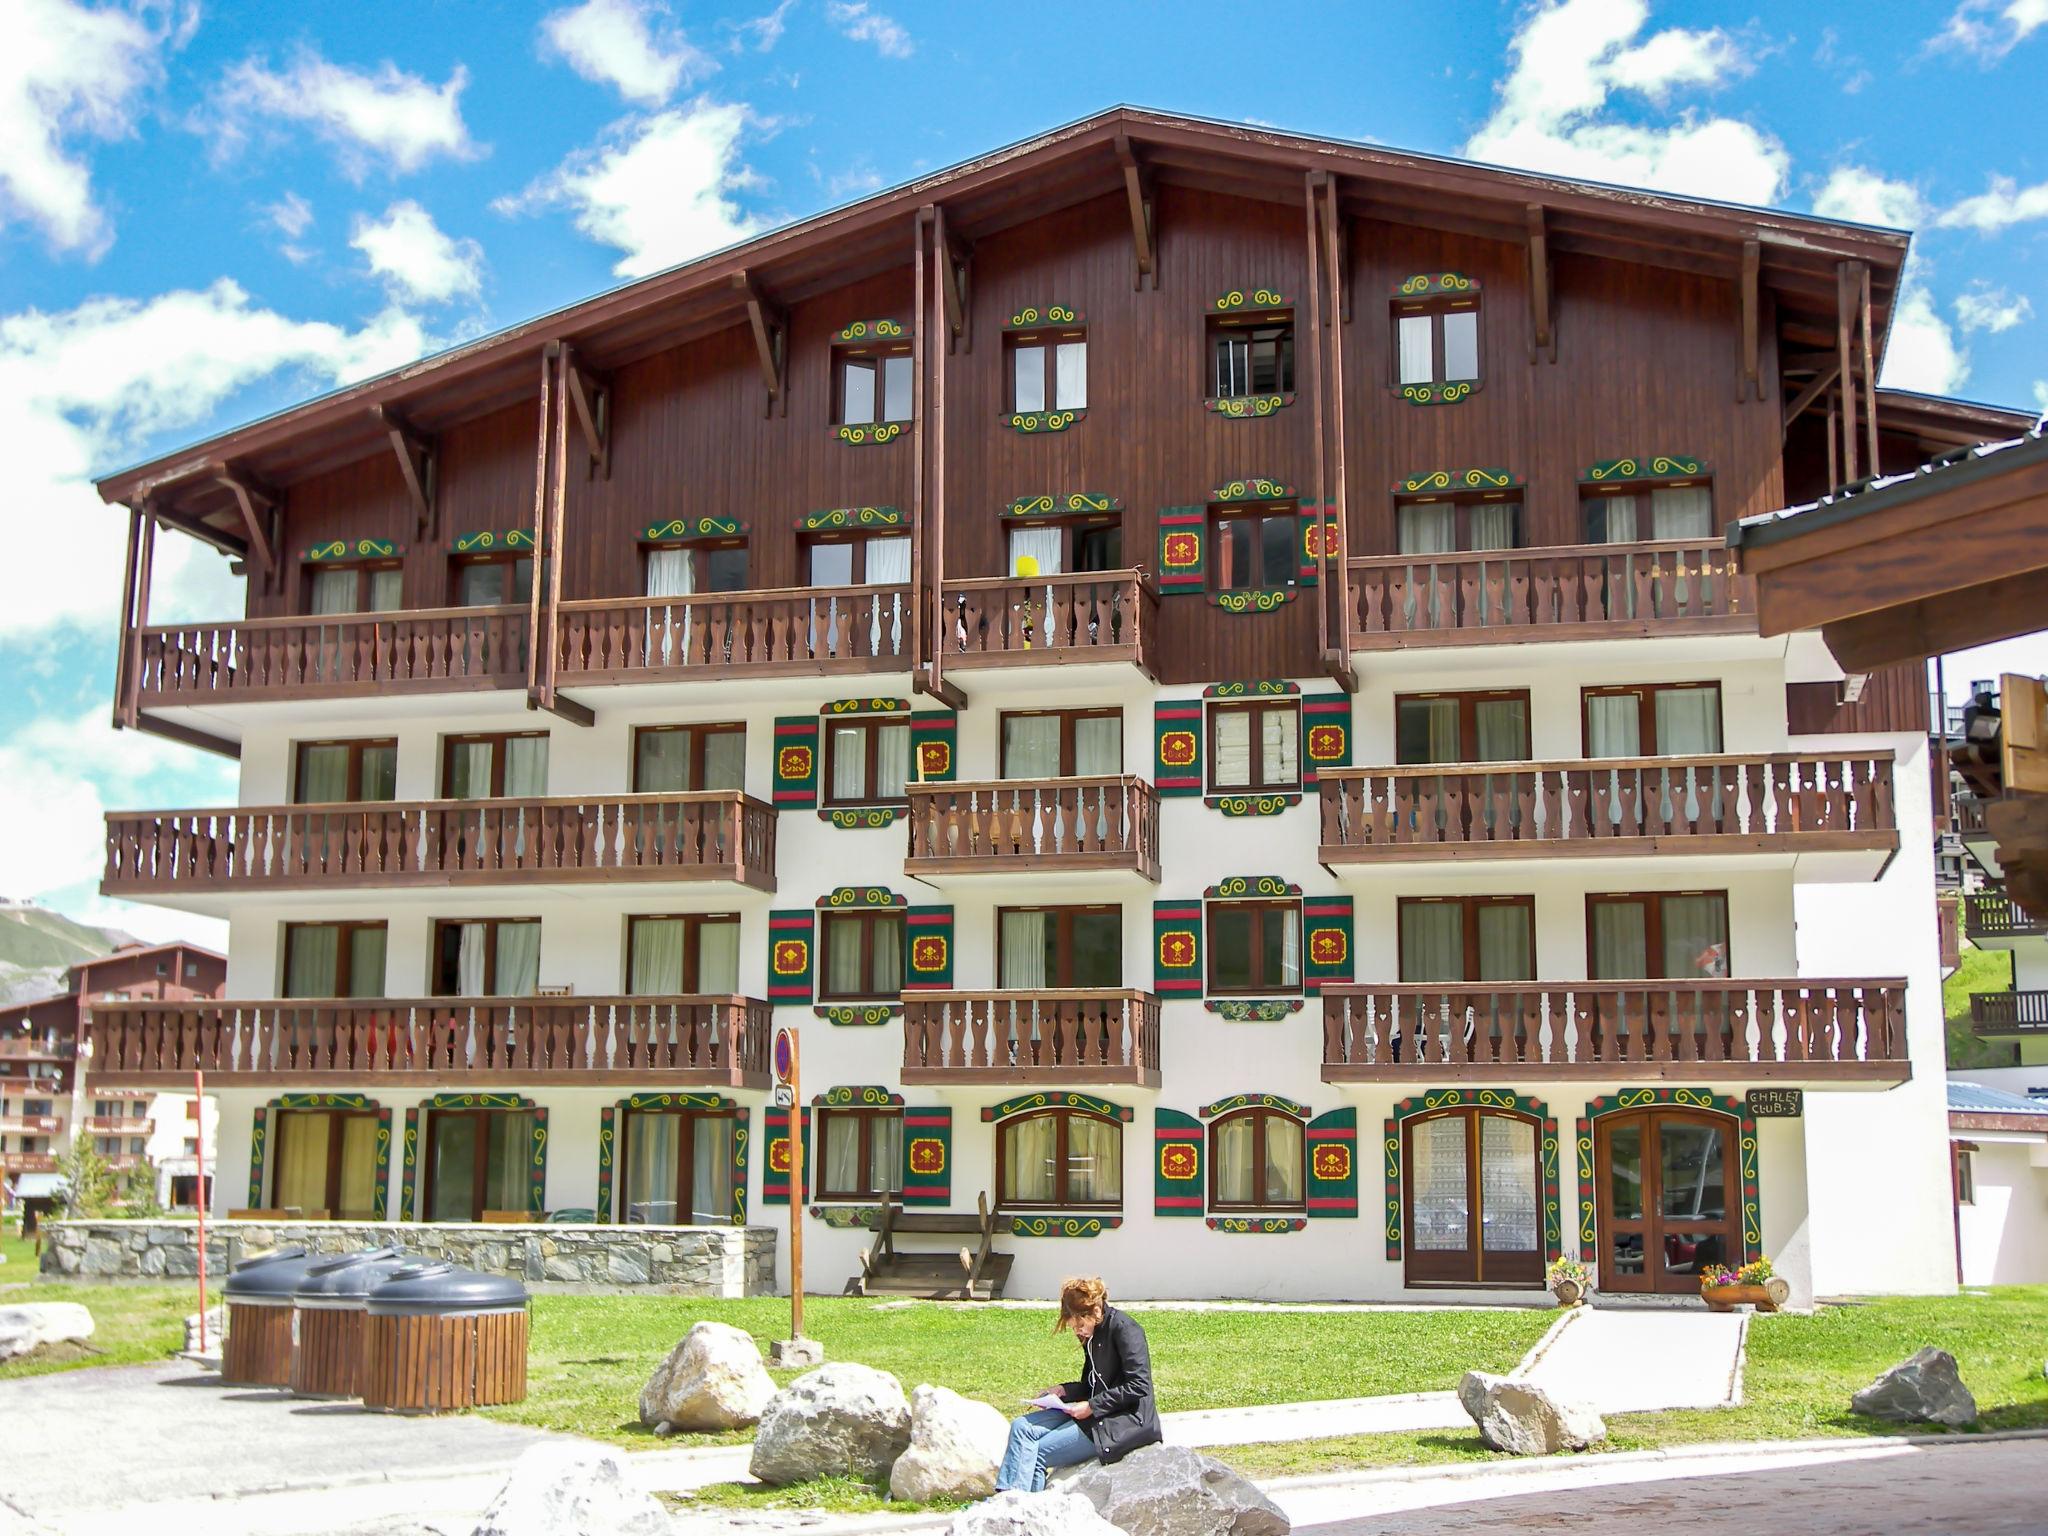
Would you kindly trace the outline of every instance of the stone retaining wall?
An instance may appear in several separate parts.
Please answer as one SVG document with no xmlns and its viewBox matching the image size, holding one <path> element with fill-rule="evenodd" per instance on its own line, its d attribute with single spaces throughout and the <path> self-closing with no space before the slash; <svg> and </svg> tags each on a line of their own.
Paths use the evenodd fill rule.
<svg viewBox="0 0 2048 1536">
<path fill-rule="evenodd" d="M 209 1275 L 219 1279 L 244 1257 L 288 1244 L 302 1245 L 311 1253 L 341 1253 L 389 1245 L 492 1274 L 508 1275 L 539 1289 L 596 1290 L 643 1288 L 685 1296 L 736 1297 L 776 1294 L 774 1228 L 417 1223 L 286 1222 L 209 1221 L 207 1247 Z M 197 1222 L 166 1220 L 53 1220 L 45 1223 L 41 1273 L 49 1278 L 130 1281 L 197 1276 Z"/>
</svg>

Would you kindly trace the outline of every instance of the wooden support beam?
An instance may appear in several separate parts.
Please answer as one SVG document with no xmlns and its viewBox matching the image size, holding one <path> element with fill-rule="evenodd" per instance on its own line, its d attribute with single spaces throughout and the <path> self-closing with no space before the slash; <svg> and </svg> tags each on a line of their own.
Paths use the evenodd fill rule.
<svg viewBox="0 0 2048 1536">
<path fill-rule="evenodd" d="M 744 270 L 733 275 L 732 286 L 744 296 L 747 317 L 767 398 L 765 415 L 774 415 L 778 405 L 786 416 L 787 341 L 788 333 L 786 312 L 763 296 L 749 273 Z"/>
<path fill-rule="evenodd" d="M 1337 194 L 1336 178 L 1333 173 L 1330 200 L 1336 211 L 1336 242 L 1337 254 L 1336 269 L 1333 280 L 1336 286 L 1341 324 L 1349 325 L 1353 320 L 1351 233 L 1351 221 Z"/>
<path fill-rule="evenodd" d="M 1332 448 L 1333 493 L 1327 510 L 1334 513 L 1334 540 L 1325 527 L 1320 550 L 1321 571 L 1318 601 L 1333 606 L 1334 622 L 1327 624 L 1329 646 L 1325 654 L 1326 668 L 1347 694 L 1355 694 L 1360 684 L 1351 660 L 1349 641 L 1351 608 L 1348 581 L 1347 415 L 1345 389 L 1345 349 L 1340 328 L 1333 328 L 1329 375 L 1330 413 L 1334 434 Z M 1325 270 L 1335 270 L 1339 245 L 1348 223 L 1333 175 L 1325 190 L 1324 220 Z"/>
<path fill-rule="evenodd" d="M 1811 351 L 1781 352 L 1779 364 L 1781 373 L 1833 373 L 1839 368 L 1839 357 L 1831 348 L 1825 351 Z"/>
<path fill-rule="evenodd" d="M 1158 287 L 1154 221 L 1154 203 L 1149 175 L 1137 158 L 1127 135 L 1119 134 L 1115 140 L 1116 155 L 1123 172 L 1127 204 L 1132 230 L 1136 267 L 1134 287 L 1143 288 L 1145 277 L 1150 276 L 1154 290 Z"/>
<path fill-rule="evenodd" d="M 118 655 L 112 723 L 116 729 L 132 726 L 135 722 L 131 711 L 131 680 L 137 671 L 140 623 L 134 610 L 141 548 L 141 532 L 144 516 L 141 502 L 131 503 L 125 560 L 121 616 L 122 625 L 121 646 Z"/>
<path fill-rule="evenodd" d="M 563 343 L 563 387 L 567 405 L 572 406 L 583 438 L 588 459 L 587 474 L 609 478 L 609 428 L 611 392 L 609 380 L 582 366 L 569 343 Z"/>
<path fill-rule="evenodd" d="M 207 733 L 186 725 L 166 721 L 157 716 L 138 711 L 131 724 L 133 729 L 238 760 L 241 756 L 241 746 L 237 742 Z"/>
<path fill-rule="evenodd" d="M 1861 287 L 1861 262 L 1845 261 L 1837 265 L 1837 312 L 1836 325 L 1837 359 L 1841 385 L 1841 457 L 1842 479 L 1836 484 L 1849 484 L 1858 480 L 1857 397 L 1853 339 L 1853 322 L 1857 297 Z"/>
<path fill-rule="evenodd" d="M 926 352 L 931 374 L 927 405 L 931 418 L 929 479 L 926 486 L 925 529 L 928 592 L 926 610 L 932 615 L 926 677 L 935 695 L 945 688 L 944 672 L 946 628 L 944 622 L 947 363 L 951 342 L 948 299 L 954 294 L 951 248 L 944 204 L 935 204 L 931 228 L 935 286 L 929 305 L 934 331 L 948 329 L 947 346 L 931 345 Z M 919 329 L 922 333 L 926 317 L 919 315 Z"/>
<path fill-rule="evenodd" d="M 1760 242 L 1753 238 L 1743 242 L 1741 275 L 1739 281 L 1741 348 L 1737 396 L 1738 403 L 1753 397 L 1759 400 L 1765 398 L 1759 364 L 1760 334 Z"/>
<path fill-rule="evenodd" d="M 539 708 L 575 725 L 588 728 L 594 726 L 595 714 L 593 708 L 553 691 L 544 703 L 537 704 L 530 698 L 528 702 L 529 709 Z"/>
<path fill-rule="evenodd" d="M 1540 352 L 1547 350 L 1550 362 L 1556 363 L 1556 340 L 1552 314 L 1553 286 L 1549 260 L 1546 214 L 1543 205 L 1532 203 L 1525 205 L 1526 240 L 1531 326 L 1530 363 L 1538 361 Z"/>
<path fill-rule="evenodd" d="M 1786 429 L 1820 397 L 1822 393 L 1833 385 L 1837 377 L 1835 366 L 1831 360 L 1827 369 L 1810 381 L 1789 403 L 1784 412 L 1783 425 Z"/>
<path fill-rule="evenodd" d="M 937 604 L 930 599 L 926 567 L 928 534 L 925 525 L 927 489 L 927 316 L 928 282 L 927 233 L 936 216 L 935 206 L 927 204 L 916 211 L 913 218 L 912 397 L 912 467 L 910 528 L 911 650 L 909 670 L 914 681 L 926 672 L 926 639 Z M 931 636 L 933 646 L 939 643 L 936 635 Z"/>
<path fill-rule="evenodd" d="M 1879 611 L 1821 625 L 1821 636 L 1843 671 L 1871 671 L 1894 663 L 1976 647 L 2033 632 L 2048 609 L 2048 575 L 2032 569 Z"/>
<path fill-rule="evenodd" d="M 528 671 L 528 707 L 537 707 L 545 699 L 545 667 L 542 636 L 547 635 L 543 556 L 547 546 L 551 430 L 555 413 L 555 375 L 560 345 L 550 340 L 541 348 L 538 405 L 538 425 L 534 479 L 533 538 L 536 574 L 529 594 Z"/>
<path fill-rule="evenodd" d="M 1329 180 L 1328 172 L 1310 170 L 1304 174 L 1304 193 L 1309 351 L 1306 401 L 1313 426 L 1311 509 L 1316 520 L 1324 517 L 1326 446 L 1329 430 L 1327 399 L 1323 386 L 1323 360 L 1327 349 L 1322 302 L 1322 247 L 1321 212 L 1324 188 Z M 1327 590 L 1319 586 L 1316 596 L 1316 634 L 1318 654 L 1326 663 L 1332 651 L 1329 631 Z M 1323 574 L 1322 538 L 1317 532 L 1318 574 Z"/>
<path fill-rule="evenodd" d="M 273 515 L 281 502 L 276 493 L 234 467 L 223 463 L 212 467 L 210 479 L 232 492 L 242 518 L 248 542 L 249 557 L 261 571 L 267 586 L 274 587 L 279 580 L 278 559 L 269 531 L 274 525 Z"/>
<path fill-rule="evenodd" d="M 417 537 L 427 537 L 435 531 L 437 463 L 437 453 L 432 439 L 420 433 L 394 408 L 383 405 L 371 407 L 371 414 L 386 430 L 391 447 L 398 460 L 409 499 L 415 511 Z"/>
<path fill-rule="evenodd" d="M 1871 275 L 1867 264 L 1857 263 L 1860 276 L 1859 314 L 1860 348 L 1863 366 L 1864 412 L 1866 431 L 1868 474 L 1874 477 L 1883 473 L 1879 455 L 1879 430 L 1875 394 L 1876 358 L 1873 351 Z"/>
<path fill-rule="evenodd" d="M 972 247 L 963 249 L 945 226 L 942 205 L 936 222 L 935 253 L 938 280 L 943 295 L 949 352 L 956 346 L 971 353 L 971 321 L 970 284 Z"/>
</svg>

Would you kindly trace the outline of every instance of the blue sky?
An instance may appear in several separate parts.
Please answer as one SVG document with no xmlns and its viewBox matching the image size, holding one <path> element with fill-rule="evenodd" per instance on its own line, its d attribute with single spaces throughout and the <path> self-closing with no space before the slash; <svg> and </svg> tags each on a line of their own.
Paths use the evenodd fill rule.
<svg viewBox="0 0 2048 1536">
<path fill-rule="evenodd" d="M 1917 231 L 1884 382 L 2048 409 L 2048 0 L 1772 5 L 1763 11 L 1641 0 L 1246 8 L 1242 3 L 967 5 L 881 0 L 597 0 L 533 7 L 434 0 L 291 4 L 0 0 L 0 450 L 16 474 L 0 515 L 9 557 L 0 568 L 0 771 L 12 830 L 0 843 L 0 895 L 29 896 L 151 935 L 219 929 L 96 898 L 102 810 L 231 799 L 232 769 L 201 754 L 106 728 L 123 522 L 89 491 L 89 475 L 1120 101 L 1913 228 Z M 239 611 L 223 562 L 169 539 L 159 565 L 159 619 Z M 2003 664 L 2048 671 L 2040 641 L 1950 665 L 1951 684 Z"/>
</svg>

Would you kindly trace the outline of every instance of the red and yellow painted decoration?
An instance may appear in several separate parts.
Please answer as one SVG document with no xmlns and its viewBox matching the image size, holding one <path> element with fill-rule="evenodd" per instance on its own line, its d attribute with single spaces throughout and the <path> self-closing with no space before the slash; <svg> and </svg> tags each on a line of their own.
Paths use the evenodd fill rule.
<svg viewBox="0 0 2048 1536">
<path fill-rule="evenodd" d="M 817 714 L 776 717 L 774 725 L 775 769 L 772 798 L 777 808 L 806 808 L 815 806 L 818 800 L 820 777 L 819 753 L 820 723 Z"/>
<path fill-rule="evenodd" d="M 763 1206 L 786 1205 L 790 1203 L 794 1160 L 790 1132 L 791 1111 L 787 1108 L 770 1106 L 765 1110 L 764 1129 L 765 1152 L 762 1197 Z M 801 1109 L 799 1127 L 807 1150 L 804 1173 L 806 1191 L 816 1183 L 809 1152 L 813 1142 L 811 1131 L 812 1110 L 807 1106 Z"/>
<path fill-rule="evenodd" d="M 908 964 L 903 986 L 904 991 L 950 988 L 953 977 L 953 938 L 954 912 L 951 905 L 911 906 L 906 913 Z"/>
<path fill-rule="evenodd" d="M 1204 988 L 1201 955 L 1202 903 L 1178 898 L 1154 901 L 1155 992 L 1165 1001 L 1200 999 Z"/>
<path fill-rule="evenodd" d="M 770 911 L 768 924 L 769 946 L 768 1001 L 773 1005 L 810 1004 L 813 996 L 814 970 L 814 913 L 808 909 Z"/>
<path fill-rule="evenodd" d="M 1681 1108 L 1724 1116 L 1735 1123 L 1740 1181 L 1743 1261 L 1750 1262 L 1762 1256 L 1757 1126 L 1744 1098 L 1697 1088 L 1644 1088 L 1626 1089 L 1589 1100 L 1586 1114 L 1576 1120 L 1576 1135 L 1579 1193 L 1579 1247 L 1582 1257 L 1599 1252 L 1593 1122 L 1606 1115 L 1653 1108 Z"/>
<path fill-rule="evenodd" d="M 1205 1130 L 1200 1119 L 1180 1111 L 1161 1107 L 1155 1109 L 1155 1180 L 1154 1213 L 1157 1217 L 1201 1217 L 1206 1207 L 1202 1160 Z"/>
<path fill-rule="evenodd" d="M 1000 515 L 1006 519 L 1030 519 L 1095 514 L 1121 513 L 1125 505 L 1121 498 L 1102 493 L 1070 492 L 1061 494 L 1049 493 L 1015 498 L 1003 508 Z"/>
<path fill-rule="evenodd" d="M 1354 1219 L 1359 1215 L 1356 1156 L 1357 1134 L 1357 1108 L 1349 1106 L 1325 1112 L 1310 1121 L 1305 1132 L 1305 1150 L 1308 1163 L 1309 1185 L 1306 1204 L 1309 1216 Z"/>
<path fill-rule="evenodd" d="M 1449 1109 L 1474 1109 L 1516 1115 L 1537 1125 L 1545 1259 L 1546 1263 L 1561 1256 L 1561 1223 L 1558 1123 L 1541 1099 L 1510 1091 L 1487 1088 L 1443 1088 L 1401 1098 L 1384 1124 L 1385 1195 L 1386 1259 L 1397 1260 L 1403 1257 L 1402 1124 L 1412 1117 Z M 1581 1252 L 1593 1252 L 1589 1242 Z"/>
<path fill-rule="evenodd" d="M 703 1111 L 722 1113 L 734 1119 L 731 1166 L 732 1203 L 730 1221 L 733 1226 L 747 1225 L 749 1111 L 729 1097 L 711 1092 L 648 1092 L 629 1096 L 600 1109 L 598 1189 L 594 1218 L 601 1225 L 613 1223 L 619 1132 L 627 1111 Z"/>
<path fill-rule="evenodd" d="M 1207 586 L 1207 511 L 1205 505 L 1162 508 L 1158 520 L 1158 584 L 1162 595 L 1201 594 Z"/>
<path fill-rule="evenodd" d="M 1201 795 L 1203 787 L 1202 749 L 1203 729 L 1203 703 L 1198 699 L 1154 701 L 1155 786 L 1162 799 Z"/>
<path fill-rule="evenodd" d="M 1314 1218 L 1356 1218 L 1358 1213 L 1355 1158 L 1356 1110 L 1348 1106 L 1311 1118 L 1308 1107 L 1273 1093 L 1241 1093 L 1202 1107 L 1197 1116 L 1164 1107 L 1155 1109 L 1154 1216 L 1160 1217 L 1204 1217 L 1209 1230 L 1235 1234 L 1271 1235 L 1302 1230 Z M 1309 1185 L 1305 1199 L 1306 1215 L 1220 1214 L 1206 1217 L 1205 1158 L 1209 1155 L 1205 1122 L 1247 1108 L 1264 1108 L 1305 1121 L 1304 1136 Z"/>
</svg>

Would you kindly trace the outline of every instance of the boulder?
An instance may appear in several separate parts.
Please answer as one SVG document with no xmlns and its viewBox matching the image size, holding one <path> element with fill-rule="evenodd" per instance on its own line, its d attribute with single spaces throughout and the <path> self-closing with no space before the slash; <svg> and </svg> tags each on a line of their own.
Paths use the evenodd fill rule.
<svg viewBox="0 0 2048 1536">
<path fill-rule="evenodd" d="M 912 1392 L 910 1445 L 895 1462 L 888 1481 L 891 1498 L 924 1501 L 939 1497 L 982 1499 L 994 1494 L 996 1477 L 1008 1444 L 1008 1422 L 998 1410 L 942 1387 L 921 1384 Z"/>
<path fill-rule="evenodd" d="M 768 1401 L 759 1421 L 750 1464 L 751 1475 L 764 1483 L 782 1485 L 828 1476 L 852 1476 L 872 1483 L 881 1482 L 910 1442 L 910 1408 L 896 1377 L 863 1365 L 842 1363 L 827 1365 L 797 1378 Z"/>
<path fill-rule="evenodd" d="M 946 1536 L 1119 1536 L 1117 1527 L 1104 1520 L 1086 1499 L 1066 1489 L 1049 1489 L 1034 1494 L 1010 1490 L 960 1512 L 946 1528 Z"/>
<path fill-rule="evenodd" d="M 1960 1380 L 1956 1361 L 1949 1352 L 1929 1346 L 1884 1372 L 1869 1386 L 1853 1395 L 1851 1409 L 1864 1415 L 1897 1422 L 1930 1422 L 1956 1428 L 1976 1422 L 1978 1415 L 1976 1400 Z"/>
<path fill-rule="evenodd" d="M 226 1333 L 226 1308 L 218 1305 L 208 1309 L 205 1315 L 206 1348 L 210 1351 L 219 1351 Z M 188 1314 L 184 1321 L 184 1348 L 187 1353 L 199 1350 L 200 1313 Z"/>
<path fill-rule="evenodd" d="M 717 1322 L 701 1321 L 695 1324 L 653 1373 L 639 1396 L 639 1415 L 642 1425 L 673 1430 L 714 1431 L 754 1425 L 776 1390 L 751 1336 L 741 1329 Z"/>
<path fill-rule="evenodd" d="M 1497 1377 L 1469 1371 L 1458 1389 L 1460 1403 L 1477 1424 L 1482 1440 L 1491 1449 L 1517 1455 L 1545 1455 L 1568 1449 L 1581 1450 L 1606 1439 L 1606 1426 L 1590 1406 L 1557 1399 L 1541 1387 L 1523 1380 Z"/>
<path fill-rule="evenodd" d="M 1093 1461 L 1055 1471 L 1048 1484 L 1086 1497 L 1096 1512 L 1129 1536 L 1284 1536 L 1292 1529 L 1289 1517 L 1250 1482 L 1224 1464 L 1189 1447 L 1157 1444 L 1134 1451 L 1112 1466 Z"/>
<path fill-rule="evenodd" d="M 86 1341 L 95 1330 L 94 1320 L 86 1307 L 76 1303 L 55 1302 L 51 1303 L 28 1303 L 0 1308 L 0 1363 L 52 1344 Z"/>
<path fill-rule="evenodd" d="M 586 1445 L 546 1443 L 528 1448 L 515 1464 L 507 1481 L 474 1529 L 473 1536 L 670 1536 L 673 1522 L 658 1501 L 631 1481 L 618 1452 Z"/>
</svg>

